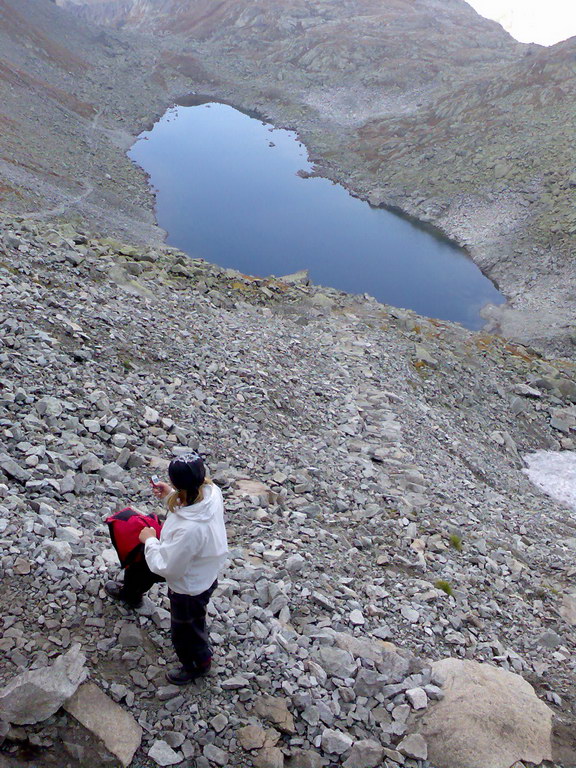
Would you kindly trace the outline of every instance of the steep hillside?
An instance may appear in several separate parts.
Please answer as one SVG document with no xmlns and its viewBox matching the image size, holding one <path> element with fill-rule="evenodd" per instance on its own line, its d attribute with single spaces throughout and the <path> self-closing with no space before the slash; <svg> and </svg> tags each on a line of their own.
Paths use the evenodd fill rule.
<svg viewBox="0 0 576 768">
<path fill-rule="evenodd" d="M 0 0 L 0 123 L 2 127 L 2 151 L 0 157 L 0 203 L 3 210 L 17 210 L 45 217 L 62 213 L 81 213 L 109 230 L 126 231 L 154 236 L 155 229 L 143 177 L 123 155 L 132 141 L 124 126 L 143 124 L 154 104 L 162 105 L 163 91 L 152 83 L 142 67 L 141 53 L 127 38 L 102 30 L 93 30 L 46 0 Z"/>
<path fill-rule="evenodd" d="M 3 220 L 0 244 L 0 620 L 0 742 L 9 767 L 100 768 L 111 763 L 63 711 L 43 722 L 11 728 L 2 723 L 4 684 L 23 669 L 42 667 L 80 642 L 92 682 L 137 719 L 144 733 L 133 766 L 180 765 L 294 768 L 310 767 L 455 768 L 461 765 L 448 741 L 456 729 L 474 749 L 479 732 L 488 735 L 468 768 L 510 767 L 495 754 L 544 755 L 563 768 L 576 766 L 574 737 L 575 683 L 574 513 L 541 494 L 523 473 L 522 454 L 543 448 L 574 448 L 576 435 L 576 369 L 495 338 L 329 290 L 250 279 L 166 248 L 136 247 L 65 226 L 50 230 L 42 222 Z M 226 497 L 231 555 L 209 614 L 217 661 L 213 676 L 184 690 L 166 685 L 164 673 L 172 658 L 164 589 L 155 589 L 136 614 L 106 599 L 102 584 L 119 573 L 103 518 L 130 502 L 150 511 L 158 508 L 149 491 L 149 474 L 163 474 L 170 456 L 199 448 Z M 529 747 L 543 723 L 526 714 L 527 696 L 518 699 L 505 676 L 506 717 L 489 689 L 489 719 L 477 717 L 486 692 L 481 685 L 456 706 L 456 715 L 471 707 L 469 719 L 443 719 L 449 732 L 421 735 L 423 719 L 449 697 L 429 664 L 444 657 L 488 662 L 488 670 L 520 674 L 536 688 L 543 720 L 554 717 L 554 728 L 536 753 Z M 526 727 L 530 735 L 509 751 Z"/>
<path fill-rule="evenodd" d="M 477 263 L 496 280 L 513 305 L 493 315 L 493 325 L 512 337 L 572 354 L 575 345 L 574 298 L 576 277 L 570 152 L 574 139 L 574 40 L 547 49 L 515 43 L 499 26 L 478 16 L 463 0 L 380 3 L 375 0 L 351 0 L 345 3 L 313 2 L 193 2 L 134 0 L 119 2 L 84 1 L 73 10 L 92 22 L 162 33 L 160 71 L 176 70 L 197 80 L 205 91 L 234 100 L 240 107 L 259 108 L 281 123 L 299 129 L 321 171 L 377 204 L 392 205 L 437 225 L 468 246 Z"/>
</svg>

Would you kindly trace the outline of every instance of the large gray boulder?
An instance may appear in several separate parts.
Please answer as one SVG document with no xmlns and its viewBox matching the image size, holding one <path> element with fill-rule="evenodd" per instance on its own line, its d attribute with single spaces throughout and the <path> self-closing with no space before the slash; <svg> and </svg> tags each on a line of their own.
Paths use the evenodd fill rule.
<svg viewBox="0 0 576 768">
<path fill-rule="evenodd" d="M 432 664 L 434 675 L 443 679 L 444 698 L 429 709 L 414 728 L 424 737 L 428 746 L 428 761 L 437 768 L 508 768 L 519 761 L 537 764 L 552 759 L 552 710 L 537 697 L 532 686 L 520 676 L 493 666 L 472 661 L 449 658 Z"/>
<path fill-rule="evenodd" d="M 109 752 L 116 756 L 125 767 L 129 766 L 141 742 L 142 730 L 132 715 L 123 709 L 111 699 L 95 684 L 88 683 L 79 687 L 71 699 L 63 707 L 84 726 L 102 741 Z"/>
<path fill-rule="evenodd" d="M 52 666 L 24 672 L 16 677 L 0 690 L 0 720 L 17 725 L 33 724 L 45 720 L 53 714 L 69 699 L 73 696 L 79 685 L 88 677 L 88 672 L 85 668 L 86 659 L 80 650 L 80 645 L 76 644 L 65 654 L 58 657 Z"/>
</svg>

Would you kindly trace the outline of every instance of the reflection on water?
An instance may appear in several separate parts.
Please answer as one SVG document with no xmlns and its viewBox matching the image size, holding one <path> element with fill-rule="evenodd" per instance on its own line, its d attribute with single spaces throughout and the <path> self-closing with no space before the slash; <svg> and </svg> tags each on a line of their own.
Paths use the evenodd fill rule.
<svg viewBox="0 0 576 768">
<path fill-rule="evenodd" d="M 479 328 L 484 324 L 478 310 L 487 303 L 503 303 L 503 297 L 460 248 L 433 235 L 401 217 L 352 197 L 343 187 L 321 178 L 302 178 L 296 172 L 312 170 L 306 150 L 293 132 L 272 127 L 227 105 L 211 103 L 198 106 L 179 106 L 172 108 L 130 149 L 130 157 L 147 171 L 157 195 L 157 219 L 168 234 L 168 243 L 194 256 L 253 275 L 281 275 L 308 268 L 313 282 L 354 293 L 368 293 L 382 302 L 414 310 L 423 315 L 460 322 L 470 328 Z"/>
</svg>

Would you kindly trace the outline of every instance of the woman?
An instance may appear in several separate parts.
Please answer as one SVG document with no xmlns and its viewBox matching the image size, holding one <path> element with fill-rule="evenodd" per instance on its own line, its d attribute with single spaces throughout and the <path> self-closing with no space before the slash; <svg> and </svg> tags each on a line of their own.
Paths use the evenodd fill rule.
<svg viewBox="0 0 576 768">
<path fill-rule="evenodd" d="M 124 587 L 106 585 L 106 591 L 113 597 L 135 605 L 151 585 L 161 577 L 167 581 L 171 610 L 171 635 L 174 648 L 182 666 L 167 673 L 168 682 L 178 685 L 184 685 L 207 673 L 211 665 L 212 655 L 206 627 L 206 613 L 208 602 L 217 585 L 217 576 L 225 561 L 228 551 L 221 490 L 207 478 L 203 461 L 197 454 L 185 454 L 172 460 L 168 469 L 171 485 L 163 482 L 153 483 L 153 492 L 158 499 L 167 498 L 169 513 L 158 540 L 155 528 L 147 527 L 142 530 L 139 537 L 144 546 L 145 562 L 152 573 L 150 579 L 144 579 L 138 594 L 134 592 L 134 581 L 126 570 Z M 126 592 L 127 578 L 131 588 L 129 594 Z"/>
</svg>

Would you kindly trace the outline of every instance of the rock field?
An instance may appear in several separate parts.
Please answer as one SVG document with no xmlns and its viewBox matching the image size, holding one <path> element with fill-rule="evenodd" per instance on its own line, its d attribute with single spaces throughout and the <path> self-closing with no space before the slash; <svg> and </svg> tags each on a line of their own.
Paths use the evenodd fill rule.
<svg viewBox="0 0 576 768">
<path fill-rule="evenodd" d="M 126 245 L 71 225 L 5 217 L 0 230 L 0 654 L 0 721 L 0 766 L 95 766 L 116 764 L 101 743 L 125 765 L 156 766 L 265 768 L 384 767 L 476 768 L 450 735 L 468 733 L 479 768 L 519 768 L 533 763 L 575 766 L 574 723 L 576 712 L 576 595 L 574 591 L 575 514 L 537 491 L 522 471 L 524 454 L 539 449 L 574 449 L 576 437 L 576 368 L 569 363 L 541 358 L 534 350 L 326 288 L 307 285 L 301 274 L 287 280 L 250 278 L 165 248 Z M 157 508 L 148 488 L 149 474 L 162 473 L 172 455 L 190 448 L 201 450 L 226 499 L 231 556 L 209 612 L 217 665 L 207 680 L 182 690 L 166 684 L 163 673 L 173 661 L 164 588 L 156 586 L 135 614 L 107 600 L 101 586 L 120 571 L 102 519 L 128 502 L 150 511 Z M 54 694 L 54 713 L 37 724 L 24 694 L 29 685 L 43 685 Z M 488 710 L 506 714 L 477 723 L 490 689 L 495 697 Z M 517 745 L 509 735 L 524 728 L 533 736 Z M 76 685 L 90 675 L 69 701 L 70 667 Z M 471 691 L 462 707 L 461 689 Z"/>
</svg>

